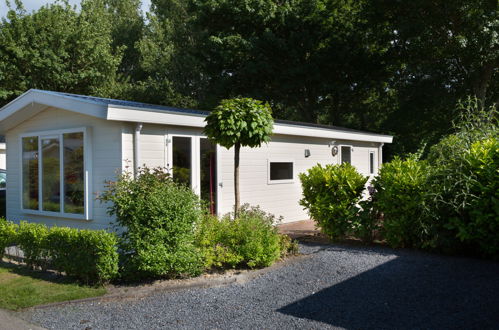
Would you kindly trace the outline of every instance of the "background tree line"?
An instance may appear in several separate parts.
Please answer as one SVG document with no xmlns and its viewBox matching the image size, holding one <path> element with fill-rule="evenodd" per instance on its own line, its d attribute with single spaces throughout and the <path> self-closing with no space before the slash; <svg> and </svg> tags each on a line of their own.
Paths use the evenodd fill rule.
<svg viewBox="0 0 499 330">
<path fill-rule="evenodd" d="M 73 8 L 64 0 L 29 13 L 22 9 L 22 1 L 15 0 L 0 22 L 0 106 L 5 104 L 29 88 L 36 88 L 126 99 L 173 106 L 213 109 L 221 99 L 241 96 L 269 101 L 277 118 L 336 125 L 395 135 L 394 145 L 388 147 L 391 155 L 414 151 L 424 142 L 432 143 L 448 132 L 457 113 L 455 104 L 469 95 L 477 96 L 484 106 L 499 101 L 499 22 L 497 0 L 410 1 L 382 0 L 153 0 L 150 12 L 142 14 L 140 0 L 81 0 L 81 8 Z"/>
</svg>

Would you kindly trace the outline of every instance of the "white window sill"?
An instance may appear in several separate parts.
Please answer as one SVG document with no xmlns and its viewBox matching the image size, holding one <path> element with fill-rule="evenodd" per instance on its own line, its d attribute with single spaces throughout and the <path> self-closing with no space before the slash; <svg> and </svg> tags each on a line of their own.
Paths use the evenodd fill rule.
<svg viewBox="0 0 499 330">
<path fill-rule="evenodd" d="M 21 211 L 26 214 L 42 216 L 50 217 L 54 217 L 67 219 L 80 220 L 92 220 L 87 218 L 85 215 L 79 214 L 74 214 L 57 212 L 45 211 L 22 209 Z"/>
</svg>

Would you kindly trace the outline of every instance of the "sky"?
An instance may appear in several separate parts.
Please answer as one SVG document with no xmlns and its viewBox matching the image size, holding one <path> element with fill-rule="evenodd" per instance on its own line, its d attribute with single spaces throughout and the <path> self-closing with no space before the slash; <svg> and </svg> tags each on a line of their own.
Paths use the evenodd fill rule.
<svg viewBox="0 0 499 330">
<path fill-rule="evenodd" d="M 48 3 L 52 3 L 55 1 L 53 0 L 22 0 L 24 6 L 28 12 L 30 12 L 37 9 L 42 6 Z M 0 17 L 5 17 L 5 16 L 7 12 L 7 7 L 5 1 L 6 0 L 0 0 Z M 142 0 L 142 10 L 144 11 L 148 11 L 150 4 L 151 0 Z M 80 0 L 69 0 L 70 5 L 78 5 L 80 2 Z M 14 4 L 14 0 L 10 0 L 11 5 L 13 5 Z"/>
</svg>

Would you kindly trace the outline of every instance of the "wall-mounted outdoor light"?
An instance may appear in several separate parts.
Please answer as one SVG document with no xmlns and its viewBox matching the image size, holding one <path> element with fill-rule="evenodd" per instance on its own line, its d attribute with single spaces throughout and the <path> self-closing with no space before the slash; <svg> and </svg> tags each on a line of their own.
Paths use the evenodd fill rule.
<svg viewBox="0 0 499 330">
<path fill-rule="evenodd" d="M 331 150 L 331 152 L 332 156 L 336 156 L 338 153 L 338 148 L 337 146 L 333 146 Z"/>
<path fill-rule="evenodd" d="M 310 157 L 311 153 L 309 149 L 305 149 L 304 151 L 304 155 L 306 159 L 307 158 Z"/>
</svg>

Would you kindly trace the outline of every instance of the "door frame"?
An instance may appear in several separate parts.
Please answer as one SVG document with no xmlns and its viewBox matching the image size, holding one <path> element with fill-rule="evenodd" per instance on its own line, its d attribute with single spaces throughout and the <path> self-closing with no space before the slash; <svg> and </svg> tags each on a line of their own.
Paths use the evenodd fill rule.
<svg viewBox="0 0 499 330">
<path fill-rule="evenodd" d="M 176 128 L 170 128 L 165 131 L 166 150 L 165 155 L 165 166 L 171 175 L 173 175 L 172 169 L 173 155 L 173 137 L 186 137 L 191 138 L 191 188 L 199 197 L 201 193 L 201 171 L 200 148 L 200 139 L 208 137 L 201 132 L 188 129 Z M 216 189 L 216 214 L 220 215 L 222 197 L 221 196 L 222 191 L 221 186 L 221 169 L 220 164 L 221 158 L 220 152 L 221 148 L 217 143 L 216 148 L 216 183 L 215 181 Z"/>
</svg>

